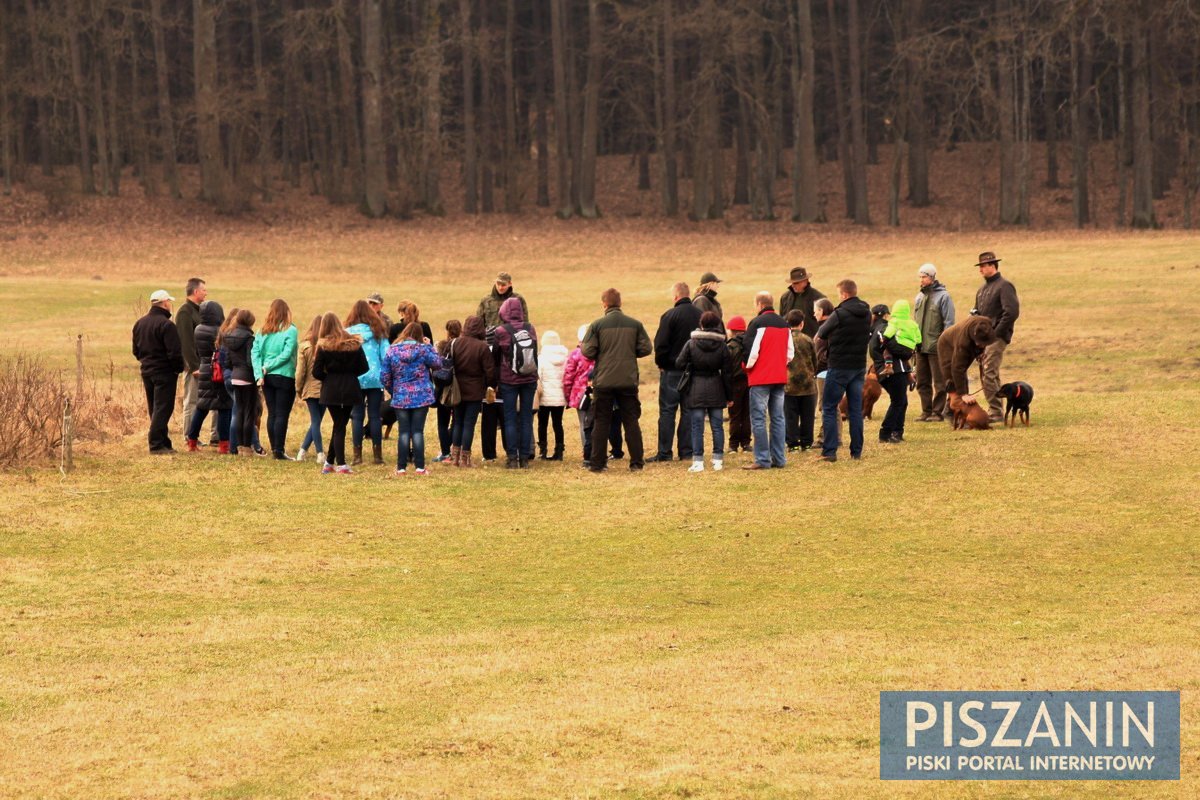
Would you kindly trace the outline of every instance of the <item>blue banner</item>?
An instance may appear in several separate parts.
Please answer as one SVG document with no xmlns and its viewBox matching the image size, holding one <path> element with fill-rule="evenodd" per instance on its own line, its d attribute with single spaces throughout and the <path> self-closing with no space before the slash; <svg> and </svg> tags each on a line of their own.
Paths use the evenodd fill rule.
<svg viewBox="0 0 1200 800">
<path fill-rule="evenodd" d="M 1180 695 L 1178 691 L 1122 692 L 886 691 L 880 693 L 880 778 L 886 780 L 1178 780 L 1180 776 Z"/>
</svg>

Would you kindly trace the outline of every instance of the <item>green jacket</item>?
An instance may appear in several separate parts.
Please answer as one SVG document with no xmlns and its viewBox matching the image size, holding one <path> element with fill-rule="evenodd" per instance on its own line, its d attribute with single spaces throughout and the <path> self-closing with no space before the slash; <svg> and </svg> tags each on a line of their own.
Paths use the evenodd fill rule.
<svg viewBox="0 0 1200 800">
<path fill-rule="evenodd" d="M 189 299 L 185 301 L 175 314 L 175 324 L 178 331 L 186 373 L 192 373 L 200 368 L 200 360 L 195 341 L 195 330 L 200 324 L 200 306 Z"/>
<path fill-rule="evenodd" d="M 508 298 L 515 298 L 520 300 L 523 318 L 528 321 L 529 317 L 526 300 L 510 288 L 509 292 L 504 295 L 500 295 L 493 286 L 491 293 L 480 301 L 475 315 L 483 318 L 487 329 L 495 328 L 503 323 L 499 314 L 500 307 Z"/>
<path fill-rule="evenodd" d="M 652 342 L 642 323 L 625 315 L 618 306 L 606 310 L 605 315 L 591 324 L 581 344 L 582 355 L 595 362 L 592 380 L 593 386 L 598 389 L 612 389 L 635 388 L 639 385 L 639 372 L 637 359 L 649 356 L 653 351 Z"/>
<path fill-rule="evenodd" d="M 255 380 L 261 380 L 267 373 L 295 379 L 298 349 L 298 329 L 291 324 L 287 329 L 273 333 L 261 333 L 255 337 L 251 357 Z"/>
<path fill-rule="evenodd" d="M 788 380 L 785 390 L 785 395 L 796 396 L 808 396 L 817 394 L 815 377 L 816 371 L 816 356 L 813 340 L 800 329 L 791 329 L 794 353 L 793 359 L 788 363 Z"/>
<path fill-rule="evenodd" d="M 891 311 L 889 323 L 883 334 L 884 339 L 890 339 L 894 337 L 897 343 L 915 351 L 922 341 L 922 334 L 920 326 L 911 319 L 910 308 L 908 301 L 901 299 L 896 301 Z"/>
</svg>

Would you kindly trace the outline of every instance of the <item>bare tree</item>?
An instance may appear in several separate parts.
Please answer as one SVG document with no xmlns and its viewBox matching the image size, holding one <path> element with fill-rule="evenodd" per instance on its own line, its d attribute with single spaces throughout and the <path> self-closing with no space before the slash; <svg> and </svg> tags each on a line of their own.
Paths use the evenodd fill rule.
<svg viewBox="0 0 1200 800">
<path fill-rule="evenodd" d="M 382 216 L 386 210 L 387 177 L 386 173 L 381 90 L 382 78 L 382 25 L 381 0 L 362 0 L 363 71 L 362 77 L 364 149 L 364 210 L 367 215 L 376 218 Z"/>
</svg>

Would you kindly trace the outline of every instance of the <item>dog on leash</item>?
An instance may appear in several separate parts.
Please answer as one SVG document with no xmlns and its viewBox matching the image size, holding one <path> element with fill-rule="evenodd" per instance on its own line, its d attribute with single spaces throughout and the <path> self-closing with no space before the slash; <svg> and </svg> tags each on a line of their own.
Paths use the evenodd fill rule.
<svg viewBox="0 0 1200 800">
<path fill-rule="evenodd" d="M 947 403 L 951 413 L 953 430 L 965 429 L 972 430 L 989 430 L 988 412 L 977 403 L 969 405 L 963 402 L 960 394 L 949 392 L 947 398 Z"/>
<path fill-rule="evenodd" d="M 864 418 L 871 419 L 874 406 L 881 396 L 882 388 L 873 365 L 871 366 L 864 379 L 862 405 Z M 848 419 L 848 399 L 844 395 L 838 406 L 842 421 Z"/>
<path fill-rule="evenodd" d="M 1010 383 L 1003 384 L 998 391 L 997 395 L 1006 399 L 1006 408 L 1004 417 L 1006 427 L 1017 425 L 1018 416 L 1026 427 L 1030 424 L 1030 405 L 1034 395 L 1033 389 L 1027 382 L 1017 381 Z"/>
</svg>

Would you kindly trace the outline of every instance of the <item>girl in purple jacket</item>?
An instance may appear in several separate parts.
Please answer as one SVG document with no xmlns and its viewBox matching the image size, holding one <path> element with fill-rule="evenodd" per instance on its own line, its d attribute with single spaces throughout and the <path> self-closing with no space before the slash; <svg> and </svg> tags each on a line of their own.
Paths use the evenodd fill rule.
<svg viewBox="0 0 1200 800">
<path fill-rule="evenodd" d="M 391 394 L 390 406 L 395 410 L 399 431 L 396 476 L 406 476 L 408 457 L 411 448 L 416 475 L 427 475 L 424 454 L 424 429 L 429 407 L 434 403 L 434 389 L 429 370 L 441 368 L 442 361 L 431 344 L 425 343 L 420 323 L 410 323 L 386 352 L 381 363 L 381 382 Z"/>
</svg>

